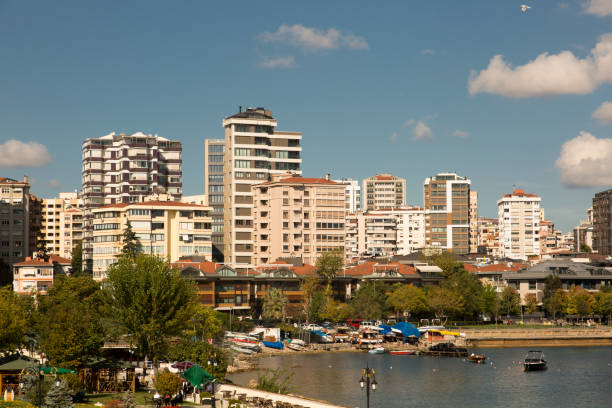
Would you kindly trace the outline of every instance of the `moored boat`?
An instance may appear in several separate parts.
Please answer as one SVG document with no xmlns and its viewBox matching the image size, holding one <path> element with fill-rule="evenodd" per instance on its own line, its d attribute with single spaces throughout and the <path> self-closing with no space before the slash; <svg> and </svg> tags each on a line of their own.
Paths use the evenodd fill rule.
<svg viewBox="0 0 612 408">
<path fill-rule="evenodd" d="M 283 343 L 279 341 L 275 342 L 267 341 L 263 341 L 264 346 L 270 348 L 281 350 L 284 348 Z"/>
<path fill-rule="evenodd" d="M 486 357 L 485 356 L 481 354 L 477 354 L 471 353 L 470 356 L 468 356 L 467 360 L 470 362 L 478 364 L 484 364 L 486 359 Z"/>
<path fill-rule="evenodd" d="M 539 371 L 547 369 L 547 362 L 542 351 L 538 350 L 530 350 L 527 354 L 523 363 L 523 371 Z"/>
<path fill-rule="evenodd" d="M 253 354 L 257 352 L 256 350 L 244 347 L 240 347 L 239 345 L 231 345 L 230 348 L 235 351 L 243 354 L 247 354 L 249 355 Z"/>
<path fill-rule="evenodd" d="M 394 355 L 415 355 L 417 351 L 413 350 L 393 350 L 389 352 L 389 354 Z"/>
<path fill-rule="evenodd" d="M 369 350 L 368 353 L 373 354 L 384 354 L 386 350 L 385 349 L 384 347 L 376 347 Z"/>
</svg>

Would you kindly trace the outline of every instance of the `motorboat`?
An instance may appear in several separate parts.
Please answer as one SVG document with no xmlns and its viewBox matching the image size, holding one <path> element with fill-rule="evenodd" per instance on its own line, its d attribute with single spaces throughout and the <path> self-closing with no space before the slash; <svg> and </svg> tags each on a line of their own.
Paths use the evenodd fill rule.
<svg viewBox="0 0 612 408">
<path fill-rule="evenodd" d="M 389 352 L 389 354 L 394 355 L 415 355 L 417 351 L 413 350 L 393 350 Z"/>
<path fill-rule="evenodd" d="M 230 346 L 231 349 L 239 353 L 250 355 L 255 353 L 258 352 L 253 349 L 242 347 L 239 346 L 234 344 Z"/>
<path fill-rule="evenodd" d="M 485 356 L 481 354 L 477 354 L 471 353 L 469 357 L 468 355 L 467 361 L 478 364 L 484 364 L 486 359 L 486 357 Z"/>
<path fill-rule="evenodd" d="M 368 351 L 369 354 L 384 354 L 386 351 L 384 347 L 376 347 L 369 350 Z"/>
<path fill-rule="evenodd" d="M 524 360 L 523 365 L 523 371 L 537 371 L 546 370 L 547 366 L 547 362 L 543 352 L 539 350 L 529 350 Z"/>
<path fill-rule="evenodd" d="M 292 350 L 297 351 L 304 351 L 307 349 L 307 345 L 303 340 L 299 339 L 291 339 L 286 345 L 286 347 Z"/>
</svg>

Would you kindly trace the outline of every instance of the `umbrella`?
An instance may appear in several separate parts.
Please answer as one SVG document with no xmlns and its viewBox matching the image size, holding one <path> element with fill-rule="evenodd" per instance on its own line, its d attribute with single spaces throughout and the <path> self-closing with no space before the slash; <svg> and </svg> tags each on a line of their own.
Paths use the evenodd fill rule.
<svg viewBox="0 0 612 408">
<path fill-rule="evenodd" d="M 170 367 L 184 371 L 188 369 L 195 364 L 189 361 L 183 361 L 181 362 L 177 362 L 171 365 L 173 366 Z"/>
<path fill-rule="evenodd" d="M 196 364 L 194 364 L 188 369 L 179 375 L 188 381 L 197 389 L 203 388 L 205 383 L 209 382 L 214 380 L 214 378 L 200 366 Z"/>
<path fill-rule="evenodd" d="M 67 374 L 72 373 L 76 375 L 77 371 L 69 369 L 57 367 L 41 366 L 40 369 L 42 373 L 47 374 Z"/>
</svg>

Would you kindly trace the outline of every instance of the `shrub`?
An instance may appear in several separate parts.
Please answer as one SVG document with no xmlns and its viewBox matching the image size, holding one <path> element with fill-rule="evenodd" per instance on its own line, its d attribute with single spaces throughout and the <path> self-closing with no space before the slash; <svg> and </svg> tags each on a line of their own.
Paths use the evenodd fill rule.
<svg viewBox="0 0 612 408">
<path fill-rule="evenodd" d="M 182 379 L 177 375 L 170 372 L 167 369 L 162 372 L 158 374 L 155 380 L 155 385 L 156 389 L 162 396 L 169 395 L 173 395 L 177 393 L 182 387 Z"/>
</svg>

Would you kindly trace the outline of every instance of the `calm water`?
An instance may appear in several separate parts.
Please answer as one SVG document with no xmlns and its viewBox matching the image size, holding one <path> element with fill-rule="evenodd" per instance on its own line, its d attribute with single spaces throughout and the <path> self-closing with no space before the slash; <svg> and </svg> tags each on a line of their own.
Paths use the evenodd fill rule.
<svg viewBox="0 0 612 408">
<path fill-rule="evenodd" d="M 523 372 L 519 363 L 525 356 L 527 349 L 484 349 L 480 351 L 487 356 L 487 365 L 477 365 L 458 358 L 444 358 L 412 356 L 370 355 L 366 353 L 335 353 L 307 355 L 294 354 L 260 359 L 260 368 L 288 368 L 295 372 L 293 379 L 295 392 L 348 407 L 365 407 L 365 394 L 359 387 L 360 370 L 367 364 L 375 369 L 379 388 L 371 396 L 371 407 L 452 407 L 535 407 L 539 408 L 580 407 L 612 407 L 612 347 L 583 347 L 577 348 L 542 348 L 548 361 L 548 370 L 541 372 Z M 229 376 L 237 384 L 246 385 L 249 380 L 257 377 L 257 371 Z"/>
</svg>

